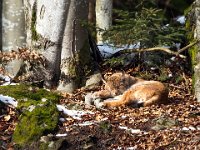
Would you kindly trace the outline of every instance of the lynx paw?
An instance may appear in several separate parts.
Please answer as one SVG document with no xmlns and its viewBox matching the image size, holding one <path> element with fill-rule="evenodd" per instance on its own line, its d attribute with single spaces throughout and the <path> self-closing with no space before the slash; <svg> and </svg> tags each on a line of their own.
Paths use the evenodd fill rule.
<svg viewBox="0 0 200 150">
<path fill-rule="evenodd" d="M 104 102 L 103 104 L 102 99 L 98 98 L 94 100 L 94 104 L 96 107 L 97 108 L 103 108 L 104 106 Z"/>
<path fill-rule="evenodd" d="M 93 105 L 97 108 L 102 108 L 104 105 L 105 104 L 101 101 L 103 100 L 97 97 L 91 93 L 88 93 L 85 97 L 85 104 L 89 105 Z"/>
<path fill-rule="evenodd" d="M 93 105 L 94 103 L 94 98 L 92 94 L 93 93 L 88 93 L 85 97 L 85 104 L 89 105 Z"/>
</svg>

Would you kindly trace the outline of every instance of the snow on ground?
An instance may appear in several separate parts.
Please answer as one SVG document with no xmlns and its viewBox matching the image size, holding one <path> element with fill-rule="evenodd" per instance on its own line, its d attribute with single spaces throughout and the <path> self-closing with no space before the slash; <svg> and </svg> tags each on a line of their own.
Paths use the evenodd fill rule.
<svg viewBox="0 0 200 150">
<path fill-rule="evenodd" d="M 133 134 L 145 133 L 146 132 L 139 130 L 141 129 L 131 129 L 130 127 L 130 129 L 127 127 L 123 126 L 119 126 L 119 128 L 125 130 L 129 131 Z"/>
<path fill-rule="evenodd" d="M 56 134 L 57 137 L 64 137 L 68 135 L 65 133 L 63 134 Z"/>
<path fill-rule="evenodd" d="M 178 16 L 176 19 L 176 21 L 180 23 L 181 24 L 185 24 L 186 19 L 185 16 Z"/>
<path fill-rule="evenodd" d="M 8 96 L 5 96 L 0 94 L 0 101 L 6 104 L 10 104 L 16 107 L 17 107 L 18 102 L 13 98 Z"/>
<path fill-rule="evenodd" d="M 129 45 L 125 45 L 120 47 L 115 47 L 114 45 L 110 44 L 104 43 L 100 45 L 98 45 L 99 51 L 101 52 L 102 56 L 106 58 L 111 56 L 115 53 L 122 50 L 127 49 L 135 49 L 140 47 L 140 42 L 136 43 L 138 44 Z"/>
<path fill-rule="evenodd" d="M 61 105 L 56 105 L 58 110 L 63 112 L 65 114 L 72 117 L 73 118 L 79 120 L 81 120 L 81 118 L 83 115 L 90 114 L 94 114 L 94 113 L 89 111 L 85 111 L 71 110 L 67 109 L 65 106 Z"/>
</svg>

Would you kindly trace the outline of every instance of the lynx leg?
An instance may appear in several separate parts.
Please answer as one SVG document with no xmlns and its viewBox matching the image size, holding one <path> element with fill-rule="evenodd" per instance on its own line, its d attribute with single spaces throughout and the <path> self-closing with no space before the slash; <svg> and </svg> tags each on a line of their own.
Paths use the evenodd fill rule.
<svg viewBox="0 0 200 150">
<path fill-rule="evenodd" d="M 130 96 L 131 92 L 130 94 L 131 91 L 129 91 L 125 92 L 119 99 L 116 100 L 114 99 L 109 100 L 111 99 L 107 100 L 106 99 L 103 103 L 104 106 L 109 107 L 115 107 L 129 104 L 131 102 L 132 104 L 133 100 L 132 99 L 130 100 L 131 97 Z"/>
<path fill-rule="evenodd" d="M 102 90 L 94 93 L 93 94 L 95 98 L 99 98 L 104 99 L 112 97 L 112 95 L 110 91 L 106 90 Z"/>
<path fill-rule="evenodd" d="M 148 100 L 146 101 L 144 101 L 143 106 L 150 106 L 155 104 L 159 104 L 158 103 L 160 100 L 159 101 L 160 97 L 159 95 L 156 95 L 154 96 Z"/>
</svg>

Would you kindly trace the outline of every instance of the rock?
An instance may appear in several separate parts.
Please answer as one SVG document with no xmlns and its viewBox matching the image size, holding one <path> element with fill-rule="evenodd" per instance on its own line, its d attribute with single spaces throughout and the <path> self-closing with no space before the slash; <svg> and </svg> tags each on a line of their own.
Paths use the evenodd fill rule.
<svg viewBox="0 0 200 150">
<path fill-rule="evenodd" d="M 161 116 L 161 117 L 155 119 L 152 121 L 156 124 L 150 129 L 157 130 L 162 130 L 168 128 L 172 128 L 170 127 L 174 126 L 178 124 L 177 120 L 175 120 L 171 118 Z"/>
<path fill-rule="evenodd" d="M 85 87 L 89 89 L 93 89 L 92 88 L 99 85 L 102 80 L 102 76 L 100 72 L 98 72 L 94 74 L 89 77 L 86 81 Z"/>
</svg>

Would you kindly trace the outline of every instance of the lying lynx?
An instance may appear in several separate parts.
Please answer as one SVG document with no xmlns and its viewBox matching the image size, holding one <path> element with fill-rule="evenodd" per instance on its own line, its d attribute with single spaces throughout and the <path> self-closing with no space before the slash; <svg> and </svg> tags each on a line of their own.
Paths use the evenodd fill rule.
<svg viewBox="0 0 200 150">
<path fill-rule="evenodd" d="M 164 104 L 168 102 L 168 89 L 161 82 L 155 81 L 146 81 L 142 79 L 136 78 L 127 74 L 121 73 L 115 73 L 109 77 L 107 78 L 105 82 L 104 80 L 105 86 L 104 90 L 99 91 L 92 94 L 93 99 L 98 99 L 98 98 L 102 99 L 106 99 L 100 105 L 107 107 L 115 107 L 125 105 L 133 105 L 136 107 L 140 106 L 138 105 L 144 106 L 148 106 L 156 104 Z M 119 96 L 116 101 L 116 96 Z M 108 99 L 108 98 L 112 98 L 113 99 Z"/>
</svg>

